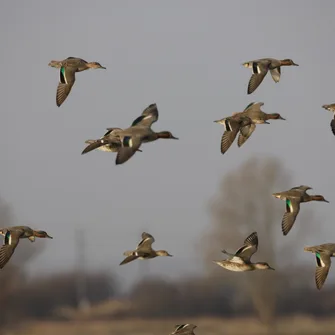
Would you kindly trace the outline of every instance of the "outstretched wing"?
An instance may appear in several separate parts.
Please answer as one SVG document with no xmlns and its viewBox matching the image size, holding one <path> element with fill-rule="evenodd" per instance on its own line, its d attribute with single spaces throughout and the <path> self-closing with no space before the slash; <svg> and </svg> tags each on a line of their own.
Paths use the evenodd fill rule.
<svg viewBox="0 0 335 335">
<path fill-rule="evenodd" d="M 222 136 L 221 141 L 221 153 L 224 154 L 230 147 L 234 141 L 240 128 L 240 124 L 235 120 L 230 118 L 225 120 L 224 125 L 226 130 Z"/>
<path fill-rule="evenodd" d="M 155 103 L 150 105 L 142 112 L 142 115 L 135 119 L 132 124 L 131 127 L 136 126 L 151 127 L 152 124 L 158 120 L 158 111 L 157 106 Z"/>
<path fill-rule="evenodd" d="M 327 277 L 331 264 L 331 262 L 330 255 L 322 252 L 317 252 L 315 253 L 316 257 L 316 267 L 315 278 L 316 286 L 320 291 L 323 286 Z"/>
<path fill-rule="evenodd" d="M 273 79 L 276 83 L 278 83 L 280 79 L 281 72 L 281 68 L 279 66 L 278 68 L 270 69 L 270 72 Z"/>
<path fill-rule="evenodd" d="M 286 211 L 283 216 L 282 223 L 282 231 L 284 235 L 287 235 L 293 226 L 293 225 L 300 210 L 300 202 L 298 199 L 291 197 L 293 198 L 286 199 Z"/>
<path fill-rule="evenodd" d="M 5 234 L 4 244 L 3 245 L 0 249 L 0 269 L 2 269 L 7 263 L 10 259 L 14 252 L 19 242 L 20 236 L 23 233 L 20 231 L 11 231 L 7 230 Z"/>
<path fill-rule="evenodd" d="M 241 128 L 238 138 L 238 147 L 241 147 L 248 139 L 252 134 L 254 131 L 256 127 L 256 124 L 251 124 L 246 126 L 245 126 Z"/>
<path fill-rule="evenodd" d="M 242 113 L 246 113 L 251 111 L 251 110 L 255 111 L 256 110 L 260 110 L 261 106 L 265 105 L 264 104 L 263 102 L 253 102 L 246 106 L 246 107 Z"/>
<path fill-rule="evenodd" d="M 127 264 L 128 263 L 132 261 L 137 259 L 139 256 L 134 254 L 127 256 L 119 265 Z"/>
<path fill-rule="evenodd" d="M 60 107 L 66 99 L 70 92 L 74 83 L 75 83 L 75 70 L 77 69 L 73 68 L 61 67 L 60 70 L 60 74 L 59 83 L 57 88 L 56 99 L 56 103 L 58 107 Z"/>
<path fill-rule="evenodd" d="M 221 143 L 221 153 L 224 154 L 230 147 L 234 141 L 237 135 L 238 131 L 234 130 L 235 131 L 225 131 L 223 135 L 222 134 Z"/>
<path fill-rule="evenodd" d="M 122 145 L 118 151 L 116 158 L 116 165 L 122 164 L 129 160 L 139 149 L 142 143 L 142 140 L 140 136 L 124 136 L 122 139 Z"/>
<path fill-rule="evenodd" d="M 139 243 L 136 250 L 141 250 L 142 252 L 146 251 L 150 251 L 152 247 L 152 245 L 155 241 L 154 237 L 151 234 L 144 232 L 142 234 L 142 239 Z"/>
<path fill-rule="evenodd" d="M 247 94 L 250 94 L 254 92 L 262 82 L 267 72 L 266 70 L 266 72 L 256 73 L 251 76 L 248 86 Z"/>
<path fill-rule="evenodd" d="M 257 232 L 254 232 L 248 236 L 245 240 L 243 246 L 238 249 L 235 254 L 235 256 L 237 256 L 244 260 L 245 261 L 250 261 L 251 256 L 257 251 L 258 245 L 258 237 Z"/>
</svg>

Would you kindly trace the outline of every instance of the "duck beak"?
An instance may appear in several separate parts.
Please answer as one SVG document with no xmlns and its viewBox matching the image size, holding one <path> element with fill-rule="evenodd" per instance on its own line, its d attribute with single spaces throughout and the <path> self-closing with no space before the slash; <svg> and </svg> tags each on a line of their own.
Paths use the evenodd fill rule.
<svg viewBox="0 0 335 335">
<path fill-rule="evenodd" d="M 102 69 L 106 69 L 106 67 L 101 66 L 100 68 Z"/>
<path fill-rule="evenodd" d="M 270 124 L 270 122 L 266 121 L 264 121 L 264 124 Z"/>
<path fill-rule="evenodd" d="M 168 255 L 169 257 L 173 257 L 173 255 L 169 254 Z"/>
<path fill-rule="evenodd" d="M 299 66 L 299 65 L 293 62 L 294 67 L 295 66 Z"/>
<path fill-rule="evenodd" d="M 280 115 L 279 119 L 283 120 L 287 120 L 281 116 Z"/>
<path fill-rule="evenodd" d="M 329 203 L 330 203 L 328 200 L 324 199 L 324 202 Z"/>
<path fill-rule="evenodd" d="M 271 270 L 276 270 L 274 268 L 270 267 L 268 268 Z"/>
<path fill-rule="evenodd" d="M 46 233 L 46 237 L 50 239 L 53 239 L 53 237 L 52 237 L 47 234 Z"/>
<path fill-rule="evenodd" d="M 172 135 L 171 139 L 179 140 L 179 138 L 175 137 Z"/>
</svg>

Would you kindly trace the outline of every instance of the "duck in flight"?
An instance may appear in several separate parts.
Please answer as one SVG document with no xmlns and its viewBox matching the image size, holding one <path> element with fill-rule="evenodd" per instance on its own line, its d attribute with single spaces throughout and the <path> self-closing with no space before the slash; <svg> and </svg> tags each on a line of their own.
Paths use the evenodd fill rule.
<svg viewBox="0 0 335 335">
<path fill-rule="evenodd" d="M 249 82 L 248 87 L 247 93 L 250 94 L 254 92 L 258 87 L 261 83 L 269 70 L 272 77 L 275 82 L 278 83 L 280 79 L 281 73 L 281 66 L 299 66 L 290 59 L 279 60 L 272 58 L 262 58 L 264 59 L 259 59 L 243 63 L 244 67 L 252 69 L 252 75 Z"/>
<path fill-rule="evenodd" d="M 257 251 L 258 247 L 258 237 L 257 232 L 254 232 L 248 236 L 245 240 L 242 246 L 233 254 L 228 253 L 226 250 L 222 250 L 222 252 L 230 257 L 230 258 L 220 261 L 212 261 L 222 267 L 228 270 L 233 271 L 240 272 L 258 270 L 268 270 L 266 269 L 274 270 L 268 263 L 262 262 L 252 263 L 251 260 L 252 255 Z"/>
<path fill-rule="evenodd" d="M 137 259 L 149 259 L 154 258 L 158 256 L 166 256 L 173 257 L 167 251 L 163 250 L 158 250 L 156 251 L 152 249 L 152 245 L 155 241 L 154 237 L 151 234 L 144 232 L 142 234 L 142 239 L 139 243 L 136 249 L 132 251 L 127 251 L 123 254 L 127 257 L 119 264 L 121 265 L 126 264 Z"/>
<path fill-rule="evenodd" d="M 0 249 L 0 269 L 2 269 L 8 262 L 12 256 L 15 250 L 19 243 L 20 239 L 27 238 L 32 242 L 35 242 L 35 237 L 42 238 L 48 238 L 52 239 L 52 237 L 48 235 L 45 231 L 34 230 L 27 226 L 15 226 L 11 227 L 5 228 L 0 229 L 0 235 L 4 236 L 4 243 Z"/>
<path fill-rule="evenodd" d="M 308 190 L 312 189 L 311 187 L 304 185 L 299 185 L 301 186 L 294 187 L 287 191 L 280 192 L 276 193 L 273 193 L 273 196 L 286 202 L 286 211 L 283 216 L 282 221 L 282 229 L 283 235 L 287 235 L 292 228 L 294 224 L 298 214 L 300 210 L 300 204 L 312 201 L 320 201 L 330 203 L 321 195 L 311 195 L 307 194 Z"/>
<path fill-rule="evenodd" d="M 329 272 L 331 265 L 331 257 L 335 257 L 335 244 L 331 243 L 325 243 L 327 244 L 316 245 L 318 246 L 306 247 L 305 246 L 304 251 L 314 253 L 316 257 L 316 262 L 315 281 L 317 289 L 321 290 L 324 284 Z"/>
<path fill-rule="evenodd" d="M 242 115 L 235 115 L 227 117 L 213 122 L 220 124 L 224 126 L 225 130 L 221 138 L 221 146 L 220 144 L 221 153 L 224 154 L 230 147 L 234 141 L 239 131 L 246 137 L 248 136 L 249 130 L 248 126 L 252 125 L 252 120 L 248 116 Z"/>
<path fill-rule="evenodd" d="M 117 153 L 116 160 L 116 164 L 122 164 L 129 160 L 137 151 L 141 151 L 140 146 L 144 143 L 153 142 L 160 138 L 169 139 L 178 139 L 177 137 L 173 136 L 171 132 L 165 131 L 156 132 L 151 129 L 151 125 L 158 120 L 158 110 L 156 104 L 151 104 L 145 109 L 139 117 L 134 120 L 130 127 L 125 129 L 117 128 L 107 128 L 107 132 L 103 137 L 96 140 L 89 140 L 92 142 L 83 150 L 82 154 L 85 154 L 102 146 L 110 146 L 116 149 Z"/>
<path fill-rule="evenodd" d="M 280 114 L 276 113 L 266 113 L 261 110 L 261 106 L 265 104 L 262 102 L 252 102 L 245 108 L 243 112 L 233 113 L 233 116 L 239 115 L 244 116 L 242 115 L 249 117 L 252 121 L 252 123 L 246 126 L 239 134 L 237 143 L 240 148 L 248 139 L 252 134 L 256 128 L 256 124 L 269 124 L 268 120 L 286 120 Z"/>
<path fill-rule="evenodd" d="M 69 57 L 61 61 L 52 60 L 48 65 L 52 67 L 58 68 L 60 69 L 59 76 L 59 83 L 57 88 L 56 99 L 56 103 L 59 108 L 66 99 L 70 93 L 73 86 L 75 82 L 75 73 L 83 71 L 90 69 L 99 69 L 97 68 L 107 69 L 97 62 L 88 62 L 80 58 L 73 57 Z"/>
</svg>

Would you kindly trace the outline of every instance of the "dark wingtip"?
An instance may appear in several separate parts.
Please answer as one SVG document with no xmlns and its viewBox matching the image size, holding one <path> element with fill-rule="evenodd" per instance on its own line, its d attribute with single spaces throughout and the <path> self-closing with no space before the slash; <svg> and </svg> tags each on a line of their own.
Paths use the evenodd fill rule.
<svg viewBox="0 0 335 335">
<path fill-rule="evenodd" d="M 288 233 L 288 230 L 287 232 L 283 226 L 282 227 L 282 232 L 285 237 Z"/>
<path fill-rule="evenodd" d="M 119 165 L 123 164 L 123 162 L 117 159 L 115 161 L 115 165 Z M 117 158 L 118 158 L 118 157 L 117 156 Z"/>
</svg>

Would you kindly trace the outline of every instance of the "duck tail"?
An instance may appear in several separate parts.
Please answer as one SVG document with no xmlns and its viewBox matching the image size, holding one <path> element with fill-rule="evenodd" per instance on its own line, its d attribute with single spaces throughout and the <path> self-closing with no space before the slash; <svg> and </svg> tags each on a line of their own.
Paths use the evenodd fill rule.
<svg viewBox="0 0 335 335">
<path fill-rule="evenodd" d="M 314 248 L 312 247 L 304 247 L 304 251 L 309 252 L 314 252 Z"/>
</svg>

